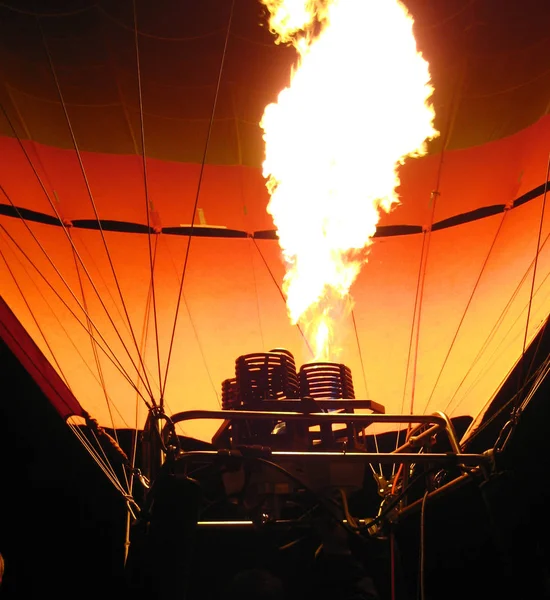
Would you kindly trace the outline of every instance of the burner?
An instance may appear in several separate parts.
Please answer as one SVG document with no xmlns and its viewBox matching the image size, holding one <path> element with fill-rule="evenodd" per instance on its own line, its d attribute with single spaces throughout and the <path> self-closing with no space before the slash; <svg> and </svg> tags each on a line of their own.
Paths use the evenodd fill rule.
<svg viewBox="0 0 550 600">
<path fill-rule="evenodd" d="M 227 379 L 222 382 L 222 410 L 237 410 L 240 406 L 240 399 L 237 390 L 237 381 L 235 377 L 231 379 Z"/>
<path fill-rule="evenodd" d="M 300 397 L 310 397 L 314 399 L 355 399 L 351 370 L 346 365 L 326 362 L 304 364 L 299 371 L 300 385 Z M 321 443 L 326 447 L 333 447 L 341 433 L 344 432 L 348 443 L 355 443 L 356 433 L 354 426 L 350 423 L 343 429 L 333 429 L 333 424 L 320 424 Z"/>
<path fill-rule="evenodd" d="M 282 349 L 276 349 L 266 353 L 258 353 L 241 356 L 237 359 L 235 369 L 238 395 L 240 399 L 242 408 L 250 410 L 261 410 L 261 403 L 265 400 L 275 400 L 297 398 L 299 387 L 294 358 L 290 352 Z"/>
<path fill-rule="evenodd" d="M 350 369 L 342 364 L 326 362 L 304 364 L 297 373 L 294 356 L 287 349 L 275 348 L 268 352 L 247 354 L 237 358 L 235 362 L 235 377 L 222 381 L 222 409 L 227 410 L 249 410 L 253 411 L 274 410 L 273 403 L 279 400 L 296 400 L 299 407 L 292 410 L 306 410 L 307 398 L 315 400 L 355 400 L 354 388 Z M 339 425 L 334 431 L 331 423 L 323 423 L 320 429 L 320 439 L 306 422 L 298 421 L 283 422 L 268 417 L 264 420 L 234 420 L 222 427 L 230 437 L 225 439 L 236 445 L 260 444 L 276 448 L 309 448 L 316 440 L 326 447 L 332 447 L 340 442 L 348 443 L 357 436 L 351 423 L 343 428 Z M 335 406 L 331 410 L 342 412 L 343 408 Z"/>
<path fill-rule="evenodd" d="M 263 410 L 262 402 L 299 398 L 299 386 L 294 357 L 288 350 L 277 348 L 265 353 L 254 353 L 238 357 L 235 363 L 235 377 L 222 382 L 222 410 Z M 286 425 L 270 419 L 264 421 L 250 420 L 243 421 L 235 420 L 230 425 L 230 437 L 233 444 L 259 444 L 266 445 L 277 443 L 271 438 L 275 437 L 281 445 L 286 437 Z"/>
<path fill-rule="evenodd" d="M 299 372 L 300 384 L 300 395 L 303 397 L 307 396 L 317 399 L 355 399 L 351 370 L 346 366 L 342 364 L 323 362 L 306 364 L 301 367 Z"/>
</svg>

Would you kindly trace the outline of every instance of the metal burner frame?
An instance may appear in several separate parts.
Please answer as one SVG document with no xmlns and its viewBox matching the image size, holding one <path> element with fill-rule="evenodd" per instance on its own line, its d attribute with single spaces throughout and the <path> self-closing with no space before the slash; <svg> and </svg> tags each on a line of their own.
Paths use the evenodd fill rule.
<svg viewBox="0 0 550 600">
<path fill-rule="evenodd" d="M 406 443 L 391 452 L 342 451 L 272 451 L 268 448 L 262 449 L 273 462 L 295 459 L 317 463 L 324 461 L 347 463 L 411 465 L 440 463 L 442 468 L 459 467 L 468 472 L 430 492 L 427 497 L 439 496 L 466 483 L 476 476 L 487 479 L 493 468 L 493 458 L 491 453 L 477 454 L 462 453 L 451 419 L 442 412 L 424 415 L 383 414 L 383 407 L 371 401 L 361 400 L 341 400 L 317 400 L 320 409 L 367 409 L 378 411 L 370 414 L 359 414 L 351 412 L 311 413 L 298 412 L 301 400 L 283 400 L 262 403 L 263 408 L 272 409 L 276 406 L 292 410 L 263 410 L 259 411 L 241 410 L 193 410 L 176 413 L 170 419 L 172 425 L 163 427 L 162 436 L 167 441 L 174 425 L 181 422 L 200 419 L 222 420 L 226 423 L 236 420 L 274 420 L 307 422 L 311 425 L 339 423 L 354 424 L 364 428 L 374 423 L 415 425 L 409 433 Z M 217 450 L 180 452 L 176 458 L 185 459 L 217 460 L 222 456 L 239 458 L 244 456 L 238 447 Z M 443 453 L 431 452 L 423 453 L 413 450 L 423 448 L 433 436 L 440 432 L 445 433 L 452 452 Z M 202 528 L 244 528 L 256 526 L 252 521 L 199 521 L 198 526 Z M 412 512 L 418 508 L 416 501 L 407 506 L 405 500 L 401 513 Z"/>
</svg>

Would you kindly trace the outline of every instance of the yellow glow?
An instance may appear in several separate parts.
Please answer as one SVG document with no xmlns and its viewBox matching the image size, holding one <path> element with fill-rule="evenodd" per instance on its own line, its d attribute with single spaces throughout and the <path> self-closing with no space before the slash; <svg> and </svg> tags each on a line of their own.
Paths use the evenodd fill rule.
<svg viewBox="0 0 550 600">
<path fill-rule="evenodd" d="M 367 256 L 367 250 L 379 219 L 380 210 L 389 211 L 398 200 L 395 190 L 400 183 L 395 169 L 406 157 L 424 155 L 426 141 L 438 135 L 433 126 L 434 112 L 429 102 L 432 91 L 428 64 L 417 51 L 412 29 L 413 21 L 402 4 L 393 0 L 262 0 L 271 12 L 270 27 L 280 42 L 292 41 L 298 53 L 298 62 L 292 74 L 290 86 L 281 91 L 277 102 L 266 107 L 261 123 L 264 132 L 265 158 L 263 169 L 271 199 L 268 208 L 276 226 L 287 269 L 283 284 L 290 318 L 304 327 L 317 360 L 330 360 L 331 330 L 344 305 L 350 310 L 349 290 Z"/>
<path fill-rule="evenodd" d="M 277 42 L 283 42 L 292 41 L 292 36 L 297 32 L 303 30 L 312 24 L 315 18 L 321 19 L 320 15 L 316 15 L 317 7 L 320 3 L 315 0 L 262 0 L 269 10 L 270 16 L 269 23 L 271 31 L 277 36 Z"/>
</svg>

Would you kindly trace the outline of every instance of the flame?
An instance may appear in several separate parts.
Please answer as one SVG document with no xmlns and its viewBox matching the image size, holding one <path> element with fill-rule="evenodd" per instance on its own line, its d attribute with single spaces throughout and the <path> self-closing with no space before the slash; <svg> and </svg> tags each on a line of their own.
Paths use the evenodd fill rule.
<svg viewBox="0 0 550 600">
<path fill-rule="evenodd" d="M 290 320 L 303 326 L 316 360 L 328 360 L 333 352 L 331 345 L 335 321 L 353 307 L 349 290 L 364 263 L 382 210 L 387 212 L 399 201 L 395 190 L 399 185 L 397 169 L 407 156 L 420 156 L 426 152 L 426 142 L 438 134 L 433 125 L 434 111 L 429 101 L 432 92 L 428 64 L 417 50 L 412 19 L 403 5 L 396 0 L 262 0 L 270 12 L 270 27 L 278 42 L 294 44 L 299 59 L 291 74 L 291 85 L 281 91 L 276 102 L 266 107 L 261 123 L 265 145 L 263 171 L 270 196 L 268 212 L 272 215 L 287 268 L 283 284 Z"/>
</svg>

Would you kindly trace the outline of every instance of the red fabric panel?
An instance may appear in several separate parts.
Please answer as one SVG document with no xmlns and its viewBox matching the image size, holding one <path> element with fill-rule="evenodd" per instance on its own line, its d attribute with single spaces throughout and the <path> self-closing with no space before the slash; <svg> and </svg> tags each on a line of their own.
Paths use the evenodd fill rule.
<svg viewBox="0 0 550 600">
<path fill-rule="evenodd" d="M 82 417 L 82 408 L 78 401 L 70 391 L 37 345 L 29 335 L 2 298 L 0 296 L 0 337 L 28 372 L 54 407 L 64 419 L 74 415 Z M 24 401 L 16 390 L 11 390 L 12 401 Z"/>
</svg>

